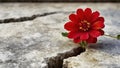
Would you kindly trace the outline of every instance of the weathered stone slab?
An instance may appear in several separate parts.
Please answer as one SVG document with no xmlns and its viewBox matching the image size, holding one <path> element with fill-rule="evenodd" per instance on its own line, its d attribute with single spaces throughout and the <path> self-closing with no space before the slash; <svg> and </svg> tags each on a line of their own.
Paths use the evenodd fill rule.
<svg viewBox="0 0 120 68">
<path fill-rule="evenodd" d="M 65 19 L 64 14 L 55 14 L 57 15 L 52 15 L 44 17 L 38 18 L 32 21 L 18 22 L 6 24 L 0 24 L 0 67 L 3 68 L 47 68 L 50 56 L 51 58 L 52 56 L 54 61 L 54 57 L 58 55 L 57 54 L 61 53 L 61 54 L 67 52 L 67 51 L 71 51 L 73 48 L 77 47 L 76 44 L 75 44 L 70 41 L 68 41 L 68 39 L 61 36 L 61 32 L 64 31 L 63 28 L 63 24 L 60 22 Z M 64 56 L 68 53 L 64 54 L 63 55 L 63 58 L 67 56 Z M 58 59 L 62 58 L 62 56 L 60 55 Z M 62 18 L 57 18 L 58 16 Z M 72 53 L 74 53 L 73 51 Z M 53 64 L 55 64 L 54 62 Z"/>
<path fill-rule="evenodd" d="M 98 4 L 87 3 L 87 6 L 86 4 L 72 3 L 65 4 L 63 3 L 56 4 L 52 3 L 28 3 L 30 4 L 25 3 L 21 4 L 17 3 L 9 3 L 5 4 L 1 3 L 0 6 L 0 20 L 2 20 L 3 21 L 1 25 L 0 23 L 0 68 L 62 68 L 62 65 L 63 59 L 80 54 L 83 50 L 80 48 L 76 48 L 79 46 L 78 45 L 69 40 L 68 39 L 61 36 L 61 32 L 63 32 L 65 31 L 63 27 L 64 23 L 68 20 L 67 16 L 78 8 L 83 8 L 90 7 L 94 10 L 100 10 L 103 16 L 104 15 L 106 19 L 106 26 L 105 30 L 108 34 L 115 35 L 119 33 L 119 24 L 118 20 L 120 20 L 119 17 L 119 9 L 120 4 L 112 4 L 106 3 L 108 4 L 102 4 L 105 7 L 101 7 L 101 4 L 98 3 Z M 105 51 L 101 53 L 107 52 L 107 55 L 109 55 L 108 52 L 112 53 L 114 54 L 119 53 L 119 48 L 118 50 L 114 49 L 113 51 L 115 52 L 110 52 L 109 49 L 112 49 L 108 46 L 106 47 L 101 47 L 103 48 L 102 51 Z M 109 42 L 113 41 L 113 40 L 103 43 L 103 41 L 110 40 L 102 37 L 99 44 L 104 46 L 109 45 L 113 46 L 114 44 Z M 10 18 L 16 19 L 17 18 L 19 20 L 8 22 L 3 23 L 5 22 L 3 20 L 7 19 L 11 19 Z M 26 19 L 23 21 L 22 22 L 21 17 L 27 17 L 32 18 L 33 15 L 33 17 L 35 16 L 35 18 L 31 20 Z M 114 45 L 120 44 L 119 43 L 119 41 L 115 40 L 114 43 L 118 43 Z M 53 14 L 48 14 L 51 12 L 58 12 Z M 44 14 L 40 16 L 36 16 L 40 14 Z M 101 51 L 102 50 L 97 47 L 99 49 L 96 49 Z M 115 22 L 116 22 L 116 24 L 112 23 Z M 43 13 L 47 13 L 46 15 Z M 95 50 L 91 50 L 89 51 L 93 51 Z M 114 17 L 115 19 L 111 18 Z M 108 47 L 108 50 L 104 50 L 107 49 Z M 112 32 L 115 31 L 114 33 Z M 114 16 L 113 14 L 114 12 Z M 112 28 L 111 26 L 112 24 Z"/>
</svg>

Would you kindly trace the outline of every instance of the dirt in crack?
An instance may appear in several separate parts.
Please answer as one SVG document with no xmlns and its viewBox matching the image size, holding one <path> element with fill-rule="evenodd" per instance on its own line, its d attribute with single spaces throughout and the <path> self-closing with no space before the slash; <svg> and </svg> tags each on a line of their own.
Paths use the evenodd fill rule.
<svg viewBox="0 0 120 68">
<path fill-rule="evenodd" d="M 9 23 L 13 22 L 11 23 L 16 22 L 21 22 L 26 21 L 33 20 L 38 17 L 41 17 L 54 14 L 61 13 L 71 13 L 72 12 L 73 14 L 74 11 L 67 12 L 61 11 L 58 11 L 54 12 L 49 12 L 41 14 L 38 14 L 27 17 L 14 18 L 11 18 L 0 20 L 0 23 Z"/>
<path fill-rule="evenodd" d="M 2 20 L 0 20 L 0 23 L 6 23 L 15 22 L 19 22 L 31 20 L 36 19 L 34 18 L 45 16 L 53 14 L 59 13 L 61 12 L 50 12 L 48 13 L 38 14 L 30 16 L 31 17 L 26 17 L 14 18 L 10 18 Z"/>
<path fill-rule="evenodd" d="M 48 68 L 62 68 L 63 66 L 63 60 L 67 58 L 79 55 L 86 50 L 80 47 L 77 48 L 74 48 L 74 49 L 65 53 L 60 53 L 56 56 L 55 57 L 47 58 L 45 59 L 48 65 Z"/>
</svg>

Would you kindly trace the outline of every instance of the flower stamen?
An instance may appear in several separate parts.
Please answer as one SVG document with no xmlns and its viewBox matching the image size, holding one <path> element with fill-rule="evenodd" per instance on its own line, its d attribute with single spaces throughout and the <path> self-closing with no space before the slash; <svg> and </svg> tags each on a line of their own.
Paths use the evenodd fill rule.
<svg viewBox="0 0 120 68">
<path fill-rule="evenodd" d="M 87 31 L 90 27 L 90 23 L 88 21 L 84 20 L 80 22 L 79 25 L 80 26 L 79 29 L 83 31 Z"/>
</svg>

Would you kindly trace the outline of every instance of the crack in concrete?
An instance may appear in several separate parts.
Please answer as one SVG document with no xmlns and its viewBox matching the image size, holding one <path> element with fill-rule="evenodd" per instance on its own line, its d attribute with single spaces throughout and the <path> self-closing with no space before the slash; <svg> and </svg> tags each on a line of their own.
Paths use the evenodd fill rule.
<svg viewBox="0 0 120 68">
<path fill-rule="evenodd" d="M 76 47 L 78 48 L 75 48 L 67 52 L 63 53 L 58 53 L 57 56 L 45 58 L 45 62 L 47 63 L 47 68 L 63 68 L 63 63 L 64 59 L 75 56 L 79 55 L 86 50 L 80 47 Z M 12 18 L 1 20 L 0 19 L 0 23 L 7 23 L 16 22 L 20 22 L 24 21 L 33 20 L 38 17 L 41 17 L 50 15 L 55 14 L 62 13 L 66 14 L 67 13 L 74 13 L 74 11 L 64 12 L 66 11 L 59 11 L 57 12 L 52 12 L 40 14 L 33 15 L 29 17 L 24 17 L 16 18 Z M 13 60 L 9 60 L 5 62 L 3 63 L 19 63 L 17 61 Z M 1 63 L 2 63 L 4 62 L 0 62 Z"/>
<path fill-rule="evenodd" d="M 14 18 L 11 18 L 0 20 L 0 25 L 2 23 L 6 23 L 17 22 L 21 22 L 26 21 L 33 20 L 38 17 L 41 17 L 55 14 L 62 13 L 73 13 L 75 11 L 64 12 L 66 11 L 57 11 L 55 12 L 49 12 L 41 14 L 37 14 L 27 17 Z"/>
<path fill-rule="evenodd" d="M 70 51 L 64 53 L 60 53 L 56 56 L 55 57 L 45 58 L 46 62 L 47 62 L 48 68 L 63 68 L 63 60 L 67 58 L 79 55 L 83 52 L 85 52 L 85 49 L 81 48 L 82 47 L 79 47 L 75 48 Z"/>
<path fill-rule="evenodd" d="M 44 58 L 43 64 L 44 62 L 46 65 L 42 67 L 39 68 L 66 68 L 63 64 L 64 59 L 75 56 L 79 55 L 83 52 L 85 52 L 85 49 L 84 49 L 80 47 L 76 47 L 78 48 L 73 48 L 72 50 L 62 53 L 58 53 L 57 56 Z M 10 59 L 5 61 L 0 61 L 0 64 L 6 64 L 4 63 L 8 64 L 10 63 L 14 64 L 18 64 L 20 66 L 19 64 L 23 64 L 23 62 L 20 62 L 14 59 Z"/>
</svg>

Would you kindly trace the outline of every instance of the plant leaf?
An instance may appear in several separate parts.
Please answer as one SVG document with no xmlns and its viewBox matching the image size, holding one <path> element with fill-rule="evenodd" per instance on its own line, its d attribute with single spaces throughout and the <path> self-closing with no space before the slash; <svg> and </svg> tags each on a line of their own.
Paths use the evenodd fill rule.
<svg viewBox="0 0 120 68">
<path fill-rule="evenodd" d="M 120 35 L 117 35 L 117 39 L 120 40 Z"/>
<path fill-rule="evenodd" d="M 67 37 L 68 35 L 68 33 L 66 32 L 62 32 L 62 36 Z"/>
</svg>

